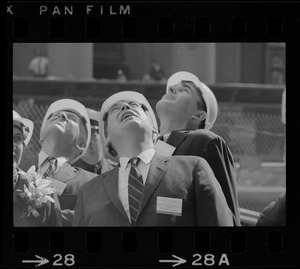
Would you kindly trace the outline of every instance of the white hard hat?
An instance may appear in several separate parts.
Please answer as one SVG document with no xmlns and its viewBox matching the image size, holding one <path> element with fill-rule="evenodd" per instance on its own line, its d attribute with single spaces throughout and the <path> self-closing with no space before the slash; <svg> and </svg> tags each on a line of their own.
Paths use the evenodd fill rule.
<svg viewBox="0 0 300 269">
<path fill-rule="evenodd" d="M 204 129 L 208 130 L 212 128 L 217 118 L 218 110 L 218 106 L 216 98 L 213 92 L 193 74 L 189 72 L 184 71 L 180 71 L 175 73 L 168 79 L 167 84 L 166 91 L 168 92 L 170 86 L 176 85 L 182 81 L 189 81 L 194 83 L 196 87 L 200 90 L 206 105 L 207 111 L 207 116 L 205 121 L 205 125 Z"/>
<path fill-rule="evenodd" d="M 22 132 L 27 131 L 27 135 L 24 141 L 25 146 L 27 146 L 32 136 L 34 127 L 34 123 L 30 120 L 25 118 L 22 118 L 17 112 L 13 110 L 13 123 L 18 122 L 22 123 L 24 125 L 25 131 L 23 128 Z"/>
<path fill-rule="evenodd" d="M 69 111 L 73 112 L 79 116 L 83 121 L 86 129 L 87 134 L 86 143 L 85 147 L 81 153 L 69 162 L 73 163 L 82 157 L 85 153 L 89 145 L 91 137 L 91 129 L 89 116 L 87 110 L 84 105 L 77 101 L 72 99 L 61 99 L 52 103 L 49 107 L 44 117 L 41 127 L 40 132 L 40 136 L 43 130 L 50 115 L 59 111 Z"/>
<path fill-rule="evenodd" d="M 98 124 L 99 121 L 99 113 L 101 113 L 97 111 L 89 108 L 86 108 L 88 113 L 88 115 L 90 119 L 90 120 L 97 121 Z"/>
<path fill-rule="evenodd" d="M 100 135 L 102 142 L 103 145 L 105 145 L 107 136 L 106 134 L 105 125 L 106 118 L 107 113 L 113 104 L 114 104 L 121 101 L 132 101 L 137 102 L 141 104 L 143 104 L 147 111 L 146 112 L 155 130 L 158 130 L 158 126 L 155 115 L 153 111 L 151 106 L 145 97 L 145 96 L 140 93 L 132 91 L 124 91 L 114 94 L 104 101 L 101 108 L 99 120 L 100 131 Z M 107 148 L 105 146 L 105 150 L 107 154 L 108 152 L 108 158 L 113 160 L 116 161 L 116 157 L 111 155 Z"/>
<path fill-rule="evenodd" d="M 97 111 L 89 108 L 87 108 L 87 111 L 90 119 L 91 129 L 93 130 L 97 130 L 98 132 L 99 128 L 99 113 L 101 113 Z"/>
</svg>

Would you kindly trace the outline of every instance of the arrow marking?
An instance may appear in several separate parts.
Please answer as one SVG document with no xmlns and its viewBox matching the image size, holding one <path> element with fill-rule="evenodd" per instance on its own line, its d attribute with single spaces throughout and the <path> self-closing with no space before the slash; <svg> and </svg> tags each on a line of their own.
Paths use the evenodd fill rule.
<svg viewBox="0 0 300 269">
<path fill-rule="evenodd" d="M 172 255 L 173 258 L 177 258 L 174 260 L 159 260 L 159 262 L 164 263 L 175 263 L 171 266 L 174 267 L 185 263 L 188 262 L 184 259 L 174 255 Z"/>
<path fill-rule="evenodd" d="M 41 257 L 37 255 L 34 256 L 39 259 L 37 260 L 22 260 L 23 263 L 38 263 L 34 266 L 36 267 L 41 266 L 45 264 L 49 263 L 49 260 L 45 258 Z"/>
</svg>

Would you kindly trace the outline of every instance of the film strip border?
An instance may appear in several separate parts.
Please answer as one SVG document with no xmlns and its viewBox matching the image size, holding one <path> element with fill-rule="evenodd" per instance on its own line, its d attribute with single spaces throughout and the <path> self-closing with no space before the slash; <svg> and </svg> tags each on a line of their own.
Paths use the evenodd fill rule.
<svg viewBox="0 0 300 269">
<path fill-rule="evenodd" d="M 79 2 L 54 2 L 48 3 L 7 1 L 7 30 L 8 42 L 180 42 L 287 42 L 287 51 L 294 53 L 292 58 L 287 54 L 289 61 L 287 78 L 290 85 L 299 86 L 299 82 L 294 82 L 299 75 L 299 69 L 300 3 L 294 2 L 234 3 L 206 2 L 202 3 L 120 2 L 111 3 Z M 11 228 L 12 217 L 10 208 L 4 210 L 5 215 L 2 249 L 2 265 L 10 267 L 27 267 L 35 265 L 34 261 L 44 258 L 49 262 L 39 266 L 100 267 L 159 267 L 163 266 L 216 267 L 237 267 L 294 267 L 299 265 L 298 257 L 299 249 L 299 221 L 292 211 L 291 203 L 297 202 L 292 193 L 288 197 L 288 226 L 283 228 L 270 227 L 262 228 L 219 229 L 173 228 L 142 228 L 131 229 L 91 228 L 81 229 Z M 294 187 L 295 182 L 291 182 L 288 187 Z"/>
<path fill-rule="evenodd" d="M 13 251 L 6 256 L 5 260 L 14 257 L 10 264 L 19 267 L 24 261 L 28 261 L 30 257 L 36 260 L 35 255 L 47 259 L 50 265 L 55 266 L 58 257 L 62 258 L 60 262 L 65 266 L 84 267 L 96 266 L 101 267 L 107 266 L 112 267 L 127 267 L 150 268 L 162 266 L 170 267 L 176 265 L 194 266 L 233 267 L 243 265 L 250 268 L 265 265 L 272 267 L 286 267 L 294 265 L 288 254 L 292 247 L 283 243 L 286 233 L 275 228 L 262 231 L 258 238 L 256 229 L 244 230 L 233 230 L 223 229 L 165 228 L 155 229 L 151 228 L 137 229 L 119 228 L 115 229 L 107 228 L 101 229 L 89 228 L 84 230 L 80 229 L 60 231 L 38 231 L 34 230 L 28 231 L 16 231 L 13 235 Z"/>
<path fill-rule="evenodd" d="M 262 40 L 273 42 L 299 39 L 300 28 L 299 3 L 295 2 L 286 3 L 282 2 L 245 3 L 207 2 L 201 3 L 195 2 L 175 3 L 145 2 L 115 2 L 111 4 L 107 2 L 96 3 L 92 2 L 74 2 L 28 3 L 12 2 L 7 3 L 8 31 L 8 36 L 14 38 L 14 41 L 21 41 L 25 39 L 29 41 L 37 40 L 41 41 L 50 40 L 54 42 L 69 40 L 84 42 L 107 41 L 112 42 L 116 41 L 133 42 L 138 41 L 151 42 L 156 41 L 160 42 L 169 41 L 191 42 L 220 41 L 257 41 Z"/>
</svg>

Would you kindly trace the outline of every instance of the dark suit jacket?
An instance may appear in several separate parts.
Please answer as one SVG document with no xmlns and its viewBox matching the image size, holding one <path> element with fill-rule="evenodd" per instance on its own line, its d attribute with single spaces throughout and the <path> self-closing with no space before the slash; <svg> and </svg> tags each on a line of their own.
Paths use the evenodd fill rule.
<svg viewBox="0 0 300 269">
<path fill-rule="evenodd" d="M 286 224 L 286 192 L 283 192 L 278 198 L 276 202 L 275 201 L 270 203 L 267 207 L 265 207 L 261 213 L 260 217 L 259 217 L 256 225 L 259 226 L 285 226 Z"/>
<path fill-rule="evenodd" d="M 62 195 L 58 196 L 58 198 L 62 212 L 64 224 L 64 226 L 71 226 L 73 221 L 74 211 L 76 203 L 78 190 L 80 187 L 91 179 L 98 175 L 84 170 L 80 168 L 69 166 L 71 165 L 67 163 L 61 167 L 58 172 L 55 173 L 54 178 L 66 184 L 66 187 Z M 34 164 L 38 169 L 38 158 L 36 157 L 26 162 L 21 168 L 26 171 Z"/>
<path fill-rule="evenodd" d="M 231 212 L 228 207 L 221 189 L 211 169 L 205 160 L 201 158 L 189 156 L 183 157 L 179 156 L 171 157 L 163 157 L 156 154 L 152 160 L 148 176 L 145 184 L 140 206 L 140 210 L 137 219 L 136 226 L 233 226 L 233 217 Z M 118 194 L 118 166 L 116 168 L 93 179 L 80 188 L 74 216 L 73 226 L 132 226 L 126 214 Z M 182 215 L 179 216 L 157 213 L 157 196 L 164 197 L 182 199 Z"/>
<path fill-rule="evenodd" d="M 227 144 L 224 139 L 212 132 L 202 129 L 197 130 L 190 130 L 172 131 L 166 142 L 176 148 L 173 155 L 185 155 L 198 156 L 203 158 L 207 161 L 214 173 L 222 189 L 228 205 L 235 217 L 235 224 L 240 227 L 240 216 L 238 202 L 236 183 L 236 171 L 233 157 Z"/>
<path fill-rule="evenodd" d="M 19 177 L 13 192 L 13 209 L 14 227 L 38 227 L 42 226 L 46 227 L 51 226 L 62 226 L 62 217 L 59 202 L 56 194 L 52 194 L 52 197 L 55 201 L 55 203 L 48 202 L 44 204 L 41 208 L 37 209 L 40 216 L 36 217 L 31 214 L 30 216 L 20 218 L 23 213 L 27 211 L 27 206 L 20 196 L 17 190 L 19 189 L 23 191 L 25 184 L 28 188 L 28 181 L 23 175 L 19 175 Z"/>
</svg>

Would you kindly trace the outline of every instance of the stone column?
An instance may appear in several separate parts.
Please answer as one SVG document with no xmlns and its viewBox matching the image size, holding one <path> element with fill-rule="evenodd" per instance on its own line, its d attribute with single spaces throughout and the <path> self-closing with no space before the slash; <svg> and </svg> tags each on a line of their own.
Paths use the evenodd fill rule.
<svg viewBox="0 0 300 269">
<path fill-rule="evenodd" d="M 202 81 L 207 84 L 215 83 L 216 67 L 216 43 L 174 43 L 172 47 L 172 73 L 179 71 L 186 71 L 190 72 L 194 74 Z"/>
<path fill-rule="evenodd" d="M 55 76 L 60 77 L 66 79 L 88 79 L 93 77 L 93 43 L 49 43 L 48 55 L 49 59 L 49 76 Z"/>
</svg>

